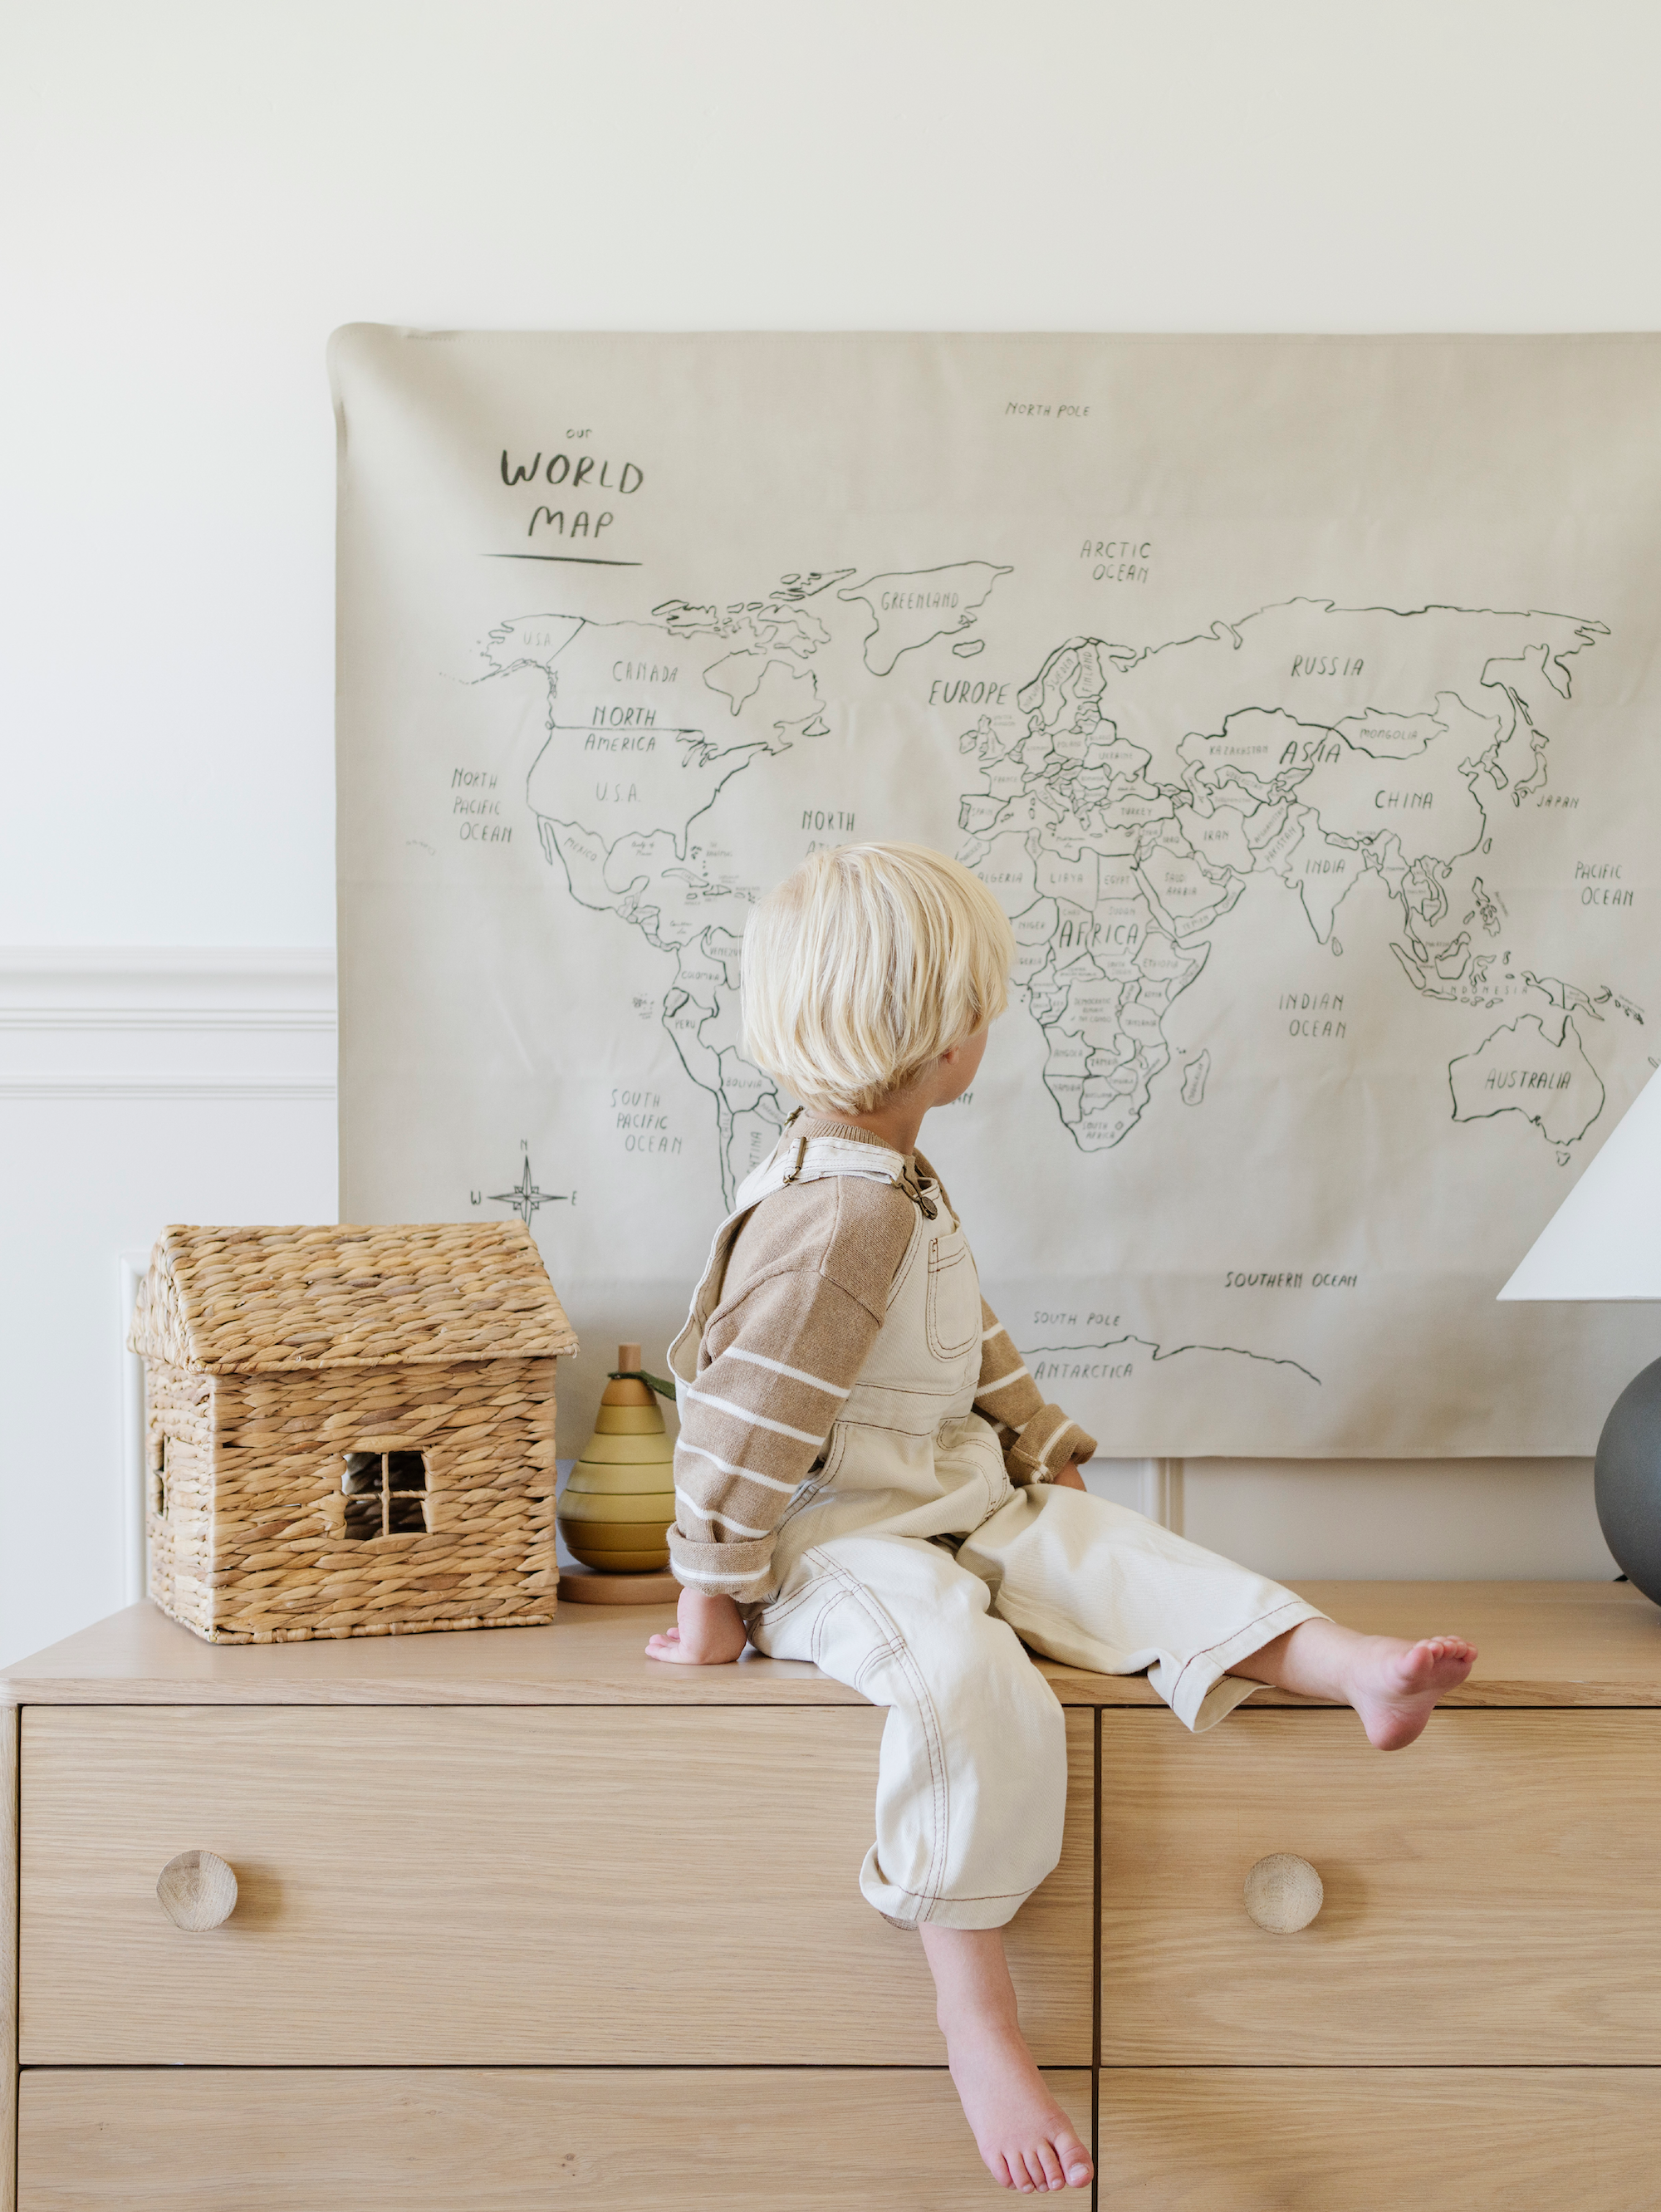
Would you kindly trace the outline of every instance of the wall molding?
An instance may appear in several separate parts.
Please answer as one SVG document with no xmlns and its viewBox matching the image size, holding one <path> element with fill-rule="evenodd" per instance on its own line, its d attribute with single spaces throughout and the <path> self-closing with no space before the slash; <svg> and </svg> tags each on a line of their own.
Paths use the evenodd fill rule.
<svg viewBox="0 0 1661 2212">
<path fill-rule="evenodd" d="M 104 1006 L 43 1009 L 0 1007 L 0 1033 L 16 1030 L 132 1030 L 170 1029 L 182 1030 L 330 1030 L 336 1025 L 333 1012 L 244 1010 Z"/>
<path fill-rule="evenodd" d="M 0 947 L 0 1098 L 19 1102 L 221 1100 L 323 1102 L 336 1097 L 336 962 L 327 948 Z"/>
<path fill-rule="evenodd" d="M 80 1082 L 35 1083 L 0 1079 L 0 1098 L 39 1101 L 101 1098 L 114 1100 L 193 1100 L 228 1097 L 252 1100 L 333 1100 L 337 1095 L 335 1083 L 286 1080 L 249 1082 L 229 1079 L 185 1084 L 128 1082 L 102 1078 Z"/>
<path fill-rule="evenodd" d="M 1184 1460 L 1178 1458 L 1158 1458 L 1149 1461 L 1144 1476 L 1144 1513 L 1178 1535 L 1185 1534 Z"/>
</svg>

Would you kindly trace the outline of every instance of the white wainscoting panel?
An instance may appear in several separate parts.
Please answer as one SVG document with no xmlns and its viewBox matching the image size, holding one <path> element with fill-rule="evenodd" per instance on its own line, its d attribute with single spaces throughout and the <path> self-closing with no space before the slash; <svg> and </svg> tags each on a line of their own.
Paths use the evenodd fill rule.
<svg viewBox="0 0 1661 2212">
<path fill-rule="evenodd" d="M 0 1455 L 0 1664 L 70 1632 L 136 1595 L 143 1571 L 139 1374 L 122 1343 L 135 1287 L 156 1233 L 167 1221 L 330 1221 L 336 1211 L 335 961 L 324 950 L 0 948 L 0 1373 L 4 1374 L 5 1449 Z M 1098 1460 L 1086 1473 L 1091 1490 L 1279 1577 L 1603 1577 L 1616 1571 L 1598 1533 L 1585 1461 L 1339 1462 Z"/>
<path fill-rule="evenodd" d="M 336 1206 L 334 956 L 327 950 L 0 949 L 0 1373 L 4 1376 L 5 1449 L 0 1455 L 0 1664 L 62 1636 L 129 1601 L 142 1576 L 140 1480 L 135 1447 L 137 1376 L 122 1341 L 136 1280 L 157 1233 L 168 1221 L 333 1220 Z"/>
<path fill-rule="evenodd" d="M 1344 1462 L 1189 1460 L 1182 1470 L 1184 1530 L 1193 1540 L 1283 1580 L 1354 1577 L 1390 1579 L 1608 1579 L 1618 1573 L 1596 1519 L 1590 1459 L 1494 1459 Z"/>
<path fill-rule="evenodd" d="M 1603 1579 L 1618 1572 L 1600 1533 L 1592 1498 L 1591 1462 L 1586 1460 L 1286 1461 L 1203 1459 L 1093 1462 L 1085 1474 L 1091 1491 L 1158 1520 L 1209 1550 L 1237 1559 L 1277 1579 Z"/>
<path fill-rule="evenodd" d="M 334 1104 L 336 1079 L 335 955 L 324 948 L 0 948 L 0 1098 L 33 1101 L 137 1099 L 300 1100 Z"/>
</svg>

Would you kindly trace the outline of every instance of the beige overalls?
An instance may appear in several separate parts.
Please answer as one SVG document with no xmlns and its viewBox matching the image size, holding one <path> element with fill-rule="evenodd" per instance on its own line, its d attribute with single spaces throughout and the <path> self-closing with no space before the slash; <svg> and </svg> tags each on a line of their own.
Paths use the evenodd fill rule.
<svg viewBox="0 0 1661 2212">
<path fill-rule="evenodd" d="M 881 1329 L 812 1473 L 794 1494 L 776 1534 L 774 1595 L 743 1610 L 751 1643 L 771 1656 L 807 1660 L 889 1711 L 881 1748 L 875 1839 L 859 1876 L 867 1900 L 896 1923 L 1002 1926 L 1056 1865 L 1061 1848 L 1067 1771 L 1064 1713 L 1022 1646 L 1107 1674 L 1143 1673 L 1190 1729 L 1209 1729 L 1252 1690 L 1225 1669 L 1318 1611 L 1282 1588 L 1187 1542 L 1142 1516 L 1072 1489 L 1011 1485 L 993 1428 L 972 1409 L 980 1373 L 982 1319 L 978 1276 L 969 1245 L 938 1184 L 925 1182 Z M 669 1358 L 678 1385 L 696 1382 L 703 1331 L 718 1303 L 732 1240 L 750 1210 L 787 1182 L 852 1175 L 905 1185 L 901 1156 L 863 1142 L 786 1139 L 741 1188 Z"/>
</svg>

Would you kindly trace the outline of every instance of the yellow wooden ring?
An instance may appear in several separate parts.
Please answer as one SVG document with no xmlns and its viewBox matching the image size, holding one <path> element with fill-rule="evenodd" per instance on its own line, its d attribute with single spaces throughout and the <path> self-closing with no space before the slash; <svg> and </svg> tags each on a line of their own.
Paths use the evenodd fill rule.
<svg viewBox="0 0 1661 2212">
<path fill-rule="evenodd" d="M 664 1464 L 672 1462 L 674 1446 L 665 1433 L 612 1436 L 597 1434 L 591 1437 L 579 1456 L 590 1463 L 624 1465 Z"/>
<path fill-rule="evenodd" d="M 647 1527 L 621 1528 L 615 1524 L 580 1524 L 561 1527 L 561 1536 L 573 1553 L 589 1561 L 619 1561 L 642 1553 L 667 1550 L 669 1532 Z"/>
<path fill-rule="evenodd" d="M 667 1544 L 653 1549 L 624 1553 L 604 1552 L 584 1543 L 572 1543 L 567 1537 L 567 1548 L 580 1563 L 601 1571 L 627 1572 L 646 1572 L 664 1569 L 670 1562 Z"/>
<path fill-rule="evenodd" d="M 612 1407 L 602 1405 L 597 1411 L 594 1433 L 606 1435 L 663 1434 L 666 1431 L 662 1413 L 655 1405 L 648 1407 Z"/>
<path fill-rule="evenodd" d="M 572 1471 L 562 1494 L 649 1495 L 668 1497 L 673 1494 L 674 1485 L 672 1464 L 661 1467 L 597 1467 L 580 1461 Z"/>
<path fill-rule="evenodd" d="M 579 1492 L 573 1495 L 568 1489 L 559 1497 L 555 1513 L 559 1519 L 595 1522 L 656 1524 L 665 1528 L 675 1517 L 675 1503 L 672 1492 L 640 1492 L 614 1495 Z"/>
</svg>

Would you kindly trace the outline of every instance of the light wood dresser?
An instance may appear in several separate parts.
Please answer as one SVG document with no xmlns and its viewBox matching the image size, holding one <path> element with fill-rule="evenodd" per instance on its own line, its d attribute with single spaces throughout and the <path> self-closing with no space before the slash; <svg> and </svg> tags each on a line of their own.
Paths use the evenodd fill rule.
<svg viewBox="0 0 1661 2212">
<path fill-rule="evenodd" d="M 0 1719 L 4 1830 L 18 1865 L 0 1887 L 1 2212 L 937 2212 L 997 2199 L 955 2106 L 920 1948 L 864 1905 L 854 1877 L 869 1838 L 882 1715 L 806 1666 L 761 1660 L 708 1671 L 654 1668 L 640 1649 L 658 1615 L 570 1607 L 549 1628 L 268 1647 L 211 1647 L 139 1606 L 12 1670 Z M 1155 1706 L 1145 1686 L 1045 1664 L 1068 1713 L 1073 1776 L 1063 1863 L 1009 1931 L 1024 2023 L 1060 2098 L 1098 2143 L 1100 2203 L 1155 2212 L 1628 2212 L 1661 2202 L 1661 1613 L 1624 1585 L 1345 1583 L 1306 1586 L 1314 1601 L 1356 1626 L 1466 1632 L 1483 1648 L 1478 1674 L 1409 1753 L 1371 1753 L 1353 1717 L 1265 1693 L 1197 1741 Z M 187 1850 L 215 1852 L 235 1870 L 236 1906 L 221 1926 L 185 1933 L 157 1901 L 161 1869 Z M 1325 1901 L 1301 1933 L 1268 1934 L 1245 1911 L 1246 1875 L 1275 1852 L 1314 1865 Z"/>
</svg>

